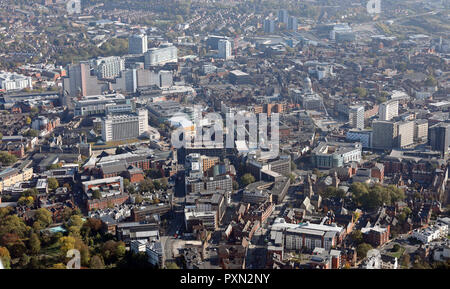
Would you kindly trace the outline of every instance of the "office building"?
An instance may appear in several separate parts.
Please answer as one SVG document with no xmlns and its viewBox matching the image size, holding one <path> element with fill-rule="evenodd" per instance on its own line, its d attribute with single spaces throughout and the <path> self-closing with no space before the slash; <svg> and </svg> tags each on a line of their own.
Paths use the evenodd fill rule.
<svg viewBox="0 0 450 289">
<path fill-rule="evenodd" d="M 226 40 L 219 40 L 218 46 L 219 52 L 218 54 L 219 58 L 225 59 L 226 60 L 230 58 L 231 56 L 231 45 L 230 41 Z"/>
<path fill-rule="evenodd" d="M 379 120 L 384 121 L 388 121 L 397 116 L 398 116 L 398 114 L 399 104 L 397 100 L 391 100 L 380 104 L 379 109 Z"/>
<path fill-rule="evenodd" d="M 69 65 L 67 69 L 68 74 L 66 78 L 64 78 L 63 83 L 64 92 L 66 96 L 71 97 L 98 95 L 102 95 L 103 88 L 98 82 L 97 77 L 91 74 L 90 63 L 78 63 L 80 64 Z M 68 101 L 66 100 L 66 104 L 64 105 L 68 105 Z"/>
<path fill-rule="evenodd" d="M 288 22 L 288 29 L 290 30 L 297 31 L 298 27 L 298 21 L 296 17 L 290 16 Z"/>
<path fill-rule="evenodd" d="M 106 117 L 102 119 L 102 138 L 105 142 L 112 141 L 116 141 L 136 138 L 148 131 L 148 113 L 146 109 L 140 109 L 134 114 L 111 114 Z"/>
<path fill-rule="evenodd" d="M 222 40 L 228 40 L 228 37 L 224 36 L 209 35 L 206 41 L 206 45 L 209 49 L 218 50 L 219 48 L 219 41 Z"/>
<path fill-rule="evenodd" d="M 275 29 L 275 21 L 270 19 L 266 19 L 265 21 L 264 19 L 264 32 L 267 33 L 274 33 Z"/>
<path fill-rule="evenodd" d="M 288 24 L 289 14 L 288 16 L 288 11 L 286 9 L 282 9 L 278 11 L 278 22 L 281 23 Z"/>
<path fill-rule="evenodd" d="M 414 141 L 416 142 L 420 142 L 424 141 L 428 139 L 428 120 L 423 119 L 419 119 L 414 121 L 415 128 L 414 129 Z"/>
<path fill-rule="evenodd" d="M 120 75 L 121 71 L 125 70 L 125 61 L 123 58 L 116 56 L 111 56 L 109 57 L 103 57 L 95 59 L 91 61 L 91 65 L 95 72 L 98 78 L 103 79 L 112 79 Z"/>
<path fill-rule="evenodd" d="M 121 94 L 109 94 L 107 95 L 96 95 L 86 96 L 80 99 L 74 100 L 74 115 L 77 116 L 105 115 L 107 113 L 124 113 L 133 112 L 135 105 L 132 101 L 125 99 L 125 96 Z"/>
<path fill-rule="evenodd" d="M 113 90 L 131 93 L 135 93 L 137 91 L 138 83 L 137 73 L 138 69 L 128 69 L 120 72 L 120 77 L 116 78 L 114 83 L 111 84 Z"/>
<path fill-rule="evenodd" d="M 159 81 L 158 86 L 162 88 L 165 87 L 169 87 L 173 86 L 173 75 L 171 71 L 162 70 L 158 72 L 159 76 Z"/>
<path fill-rule="evenodd" d="M 139 34 L 141 35 L 131 35 L 128 40 L 129 42 L 129 54 L 143 54 L 147 52 L 148 48 L 148 46 L 147 35 L 143 34 Z"/>
<path fill-rule="evenodd" d="M 372 147 L 376 149 L 381 149 L 404 148 L 413 144 L 414 144 L 414 132 L 415 128 L 414 121 L 401 121 L 397 122 L 383 121 L 373 121 L 373 128 Z"/>
<path fill-rule="evenodd" d="M 352 128 L 363 129 L 364 129 L 364 115 L 365 109 L 364 111 L 364 106 L 351 106 L 349 109 L 349 123 Z"/>
<path fill-rule="evenodd" d="M 148 69 L 152 66 L 163 65 L 167 63 L 173 62 L 177 62 L 178 61 L 177 52 L 177 47 L 176 47 L 171 44 L 166 44 L 164 45 L 160 45 L 162 46 L 156 48 L 152 48 L 147 51 L 144 56 L 144 66 L 147 70 Z"/>
<path fill-rule="evenodd" d="M 4 72 L 0 72 L 0 90 L 6 91 L 21 90 L 27 88 L 31 89 L 32 87 L 32 78 L 30 77 L 21 75 L 16 73 Z"/>
<path fill-rule="evenodd" d="M 395 147 L 394 140 L 397 134 L 397 128 L 393 122 L 387 121 L 374 121 L 372 125 L 373 127 L 372 147 L 376 149 L 391 149 Z"/>
<path fill-rule="evenodd" d="M 397 122 L 396 124 L 398 128 L 397 145 L 397 147 L 402 148 L 404 148 L 414 144 L 414 131 L 415 127 L 414 125 L 414 121 L 400 121 L 402 122 Z"/>
<path fill-rule="evenodd" d="M 356 162 L 359 163 L 361 159 L 362 145 L 359 143 L 350 143 L 320 142 L 318 146 L 312 151 L 312 162 L 315 167 L 320 168 L 328 169 L 332 168 L 341 167 L 345 164 L 352 162 Z"/>
<path fill-rule="evenodd" d="M 361 143 L 363 148 L 371 148 L 372 146 L 372 131 L 370 130 L 351 130 L 347 132 L 346 136 L 346 140 L 350 142 L 359 142 Z"/>
<path fill-rule="evenodd" d="M 229 79 L 232 84 L 248 84 L 252 83 L 252 80 L 249 74 L 244 72 L 240 70 L 234 70 L 229 72 Z"/>
<path fill-rule="evenodd" d="M 443 155 L 448 154 L 449 150 L 450 142 L 450 123 L 439 123 L 435 125 L 430 127 L 429 130 L 428 135 L 429 143 L 432 149 L 438 151 Z"/>
<path fill-rule="evenodd" d="M 300 250 L 305 247 L 310 250 L 314 250 L 316 248 L 323 248 L 326 250 L 330 250 L 342 241 L 343 235 L 345 234 L 345 230 L 343 227 L 318 224 L 312 224 L 308 222 L 304 223 L 296 224 L 287 223 L 283 218 L 277 218 L 271 228 L 270 237 L 275 246 L 282 246 L 289 250 Z"/>
</svg>

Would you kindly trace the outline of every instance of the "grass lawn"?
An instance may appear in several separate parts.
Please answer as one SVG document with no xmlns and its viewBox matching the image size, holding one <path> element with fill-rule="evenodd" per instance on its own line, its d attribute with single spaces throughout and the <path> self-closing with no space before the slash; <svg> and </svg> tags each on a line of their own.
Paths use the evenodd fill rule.
<svg viewBox="0 0 450 289">
<path fill-rule="evenodd" d="M 60 250 L 60 246 L 57 242 L 47 247 L 42 249 L 40 253 L 42 255 L 50 256 L 51 257 L 55 257 L 59 255 L 61 251 Z"/>
<path fill-rule="evenodd" d="M 405 248 L 404 247 L 400 247 L 400 249 L 398 251 L 394 252 L 390 252 L 387 254 L 393 257 L 397 257 L 399 260 L 400 258 L 403 254 L 405 252 Z"/>
</svg>

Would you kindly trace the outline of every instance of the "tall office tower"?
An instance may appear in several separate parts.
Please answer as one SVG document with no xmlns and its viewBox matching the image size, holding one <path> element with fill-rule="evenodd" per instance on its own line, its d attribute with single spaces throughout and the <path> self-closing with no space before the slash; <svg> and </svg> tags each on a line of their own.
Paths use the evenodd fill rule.
<svg viewBox="0 0 450 289">
<path fill-rule="evenodd" d="M 390 120 L 394 117 L 398 116 L 398 110 L 399 104 L 397 100 L 390 100 L 379 105 L 379 120 L 386 121 Z"/>
<path fill-rule="evenodd" d="M 137 113 L 131 114 L 111 114 L 102 119 L 102 138 L 105 142 L 112 141 L 117 141 L 131 139 L 135 138 L 139 136 L 148 131 L 148 111 L 145 109 L 139 109 Z"/>
<path fill-rule="evenodd" d="M 111 79 L 116 77 L 120 75 L 121 71 L 125 70 L 125 61 L 123 58 L 116 56 L 112 56 L 108 57 L 102 57 L 92 60 L 91 64 L 99 79 Z"/>
<path fill-rule="evenodd" d="M 288 29 L 290 30 L 297 31 L 298 27 L 298 21 L 296 17 L 290 16 L 288 20 Z"/>
<path fill-rule="evenodd" d="M 419 142 L 424 141 L 428 139 L 428 120 L 424 119 L 418 119 L 413 122 L 415 122 L 414 137 L 414 141 Z"/>
<path fill-rule="evenodd" d="M 162 70 L 160 71 L 159 72 L 159 82 L 158 86 L 161 87 L 171 87 L 173 84 L 173 75 L 171 71 Z"/>
<path fill-rule="evenodd" d="M 429 130 L 428 134 L 429 144 L 430 144 L 432 149 L 441 152 L 442 155 L 448 154 L 449 150 L 450 142 L 450 123 L 439 123 L 435 125 L 430 127 Z"/>
<path fill-rule="evenodd" d="M 349 122 L 351 127 L 360 129 L 364 129 L 364 115 L 365 109 L 364 111 L 364 106 L 360 105 L 362 106 L 350 106 L 349 111 Z"/>
<path fill-rule="evenodd" d="M 73 97 L 95 95 L 100 95 L 102 92 L 102 85 L 99 84 L 96 76 L 91 76 L 90 71 L 90 65 L 87 63 L 80 63 L 78 64 L 69 65 L 67 69 L 68 74 L 66 78 L 63 79 L 63 83 L 64 91 L 65 95 L 69 97 Z M 65 105 L 68 105 L 67 100 L 65 100 Z"/>
<path fill-rule="evenodd" d="M 144 54 L 148 49 L 147 35 L 143 34 L 138 34 L 140 35 L 133 35 L 129 36 L 129 54 Z"/>
<path fill-rule="evenodd" d="M 225 59 L 229 59 L 231 56 L 231 45 L 230 41 L 226 40 L 219 40 L 218 46 L 219 52 L 219 58 Z"/>
<path fill-rule="evenodd" d="M 137 70 L 135 69 L 128 69 L 121 72 L 120 77 L 116 78 L 116 82 L 111 84 L 113 90 L 119 90 L 131 93 L 135 93 L 137 89 L 138 85 Z"/>
<path fill-rule="evenodd" d="M 176 62 L 178 61 L 177 52 L 177 47 L 176 47 L 171 44 L 166 44 L 156 48 L 152 48 L 147 51 L 144 56 L 144 66 L 147 70 L 148 69 L 152 66 L 158 65 L 162 65 L 166 63 L 172 62 Z"/>
<path fill-rule="evenodd" d="M 414 121 L 402 121 L 398 122 L 382 121 L 373 121 L 373 130 L 372 147 L 376 149 L 385 149 L 400 148 L 404 148 L 413 144 L 414 142 Z"/>
<path fill-rule="evenodd" d="M 288 11 L 286 9 L 282 9 L 278 11 L 278 21 L 279 23 L 283 23 L 288 24 L 288 16 L 289 18 Z"/>
<path fill-rule="evenodd" d="M 375 149 L 392 149 L 394 146 L 394 139 L 397 134 L 396 127 L 393 122 L 385 121 L 374 121 L 372 125 L 373 129 L 372 142 L 372 147 Z"/>
<path fill-rule="evenodd" d="M 414 121 L 402 121 L 400 122 L 396 122 L 395 125 L 397 126 L 397 130 L 398 134 L 397 137 L 396 146 L 400 148 L 404 148 L 414 144 L 414 130 L 415 126 L 414 125 Z"/>
<path fill-rule="evenodd" d="M 264 32 L 267 33 L 274 33 L 275 29 L 275 21 L 270 19 L 266 19 L 265 21 L 264 19 Z"/>
</svg>

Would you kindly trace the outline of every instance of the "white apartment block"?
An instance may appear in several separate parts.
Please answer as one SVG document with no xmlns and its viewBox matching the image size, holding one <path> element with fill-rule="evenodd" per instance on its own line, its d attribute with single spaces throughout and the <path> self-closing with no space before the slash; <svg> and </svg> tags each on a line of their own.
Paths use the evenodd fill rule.
<svg viewBox="0 0 450 289">
<path fill-rule="evenodd" d="M 349 123 L 351 127 L 360 129 L 364 129 L 364 115 L 365 109 L 364 111 L 364 106 L 350 106 L 349 111 Z"/>
<path fill-rule="evenodd" d="M 112 141 L 116 141 L 136 138 L 144 133 L 148 131 L 148 111 L 145 109 L 140 109 L 134 114 L 127 114 L 109 115 L 102 119 L 102 138 L 105 142 Z"/>
<path fill-rule="evenodd" d="M 129 53 L 132 54 L 143 54 L 147 52 L 148 48 L 148 44 L 147 35 L 143 34 L 139 34 L 141 35 L 131 35 L 128 40 L 129 42 Z"/>
<path fill-rule="evenodd" d="M 123 70 L 125 70 L 125 61 L 123 58 L 115 56 L 110 56 L 112 57 L 105 57 L 96 59 L 91 61 L 91 64 L 95 71 L 97 75 L 100 79 L 112 79 L 118 77 Z"/>
<path fill-rule="evenodd" d="M 224 59 L 229 59 L 231 56 L 231 45 L 230 41 L 226 40 L 219 40 L 218 44 L 219 52 L 218 57 Z"/>
<path fill-rule="evenodd" d="M 167 44 L 161 46 L 157 48 L 152 48 L 147 51 L 144 56 L 144 66 L 147 70 L 148 69 L 152 66 L 161 65 L 172 62 L 177 62 L 178 60 L 177 51 L 177 47 L 176 47 L 171 44 Z"/>
<path fill-rule="evenodd" d="M 441 223 L 443 224 L 437 224 L 424 229 L 417 229 L 413 231 L 412 236 L 414 238 L 425 244 L 429 243 L 435 240 L 442 238 L 446 238 L 448 234 L 448 226 L 449 225 Z"/>
<path fill-rule="evenodd" d="M 32 88 L 32 78 L 27 76 L 21 75 L 16 73 L 6 72 L 2 72 L 4 71 L 0 72 L 0 89 L 5 91 L 20 90 L 27 88 Z"/>
<path fill-rule="evenodd" d="M 388 121 L 397 116 L 398 116 L 399 102 L 395 100 L 391 100 L 380 104 L 379 109 L 379 120 L 381 120 Z"/>
</svg>

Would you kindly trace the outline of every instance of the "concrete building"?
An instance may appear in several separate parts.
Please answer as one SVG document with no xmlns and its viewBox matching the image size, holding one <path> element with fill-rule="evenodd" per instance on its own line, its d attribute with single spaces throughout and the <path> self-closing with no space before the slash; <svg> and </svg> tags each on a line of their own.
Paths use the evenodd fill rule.
<svg viewBox="0 0 450 289">
<path fill-rule="evenodd" d="M 379 109 L 379 120 L 384 121 L 388 121 L 397 116 L 398 116 L 398 112 L 399 104 L 397 100 L 391 100 L 380 104 Z"/>
<path fill-rule="evenodd" d="M 111 56 L 109 57 L 102 57 L 95 59 L 91 61 L 91 65 L 97 75 L 98 78 L 103 79 L 112 79 L 118 77 L 123 70 L 125 70 L 125 61 L 123 58 L 116 56 Z"/>
<path fill-rule="evenodd" d="M 33 87 L 32 84 L 32 78 L 27 76 L 22 75 L 15 73 L 5 72 L 1 71 L 3 72 L 0 72 L 0 90 L 7 91 L 21 90 L 27 88 L 31 89 Z"/>
<path fill-rule="evenodd" d="M 364 129 L 364 115 L 365 109 L 364 111 L 364 106 L 350 106 L 349 111 L 349 123 L 351 127 L 359 129 Z"/>
<path fill-rule="evenodd" d="M 419 142 L 424 141 L 428 139 L 428 120 L 423 119 L 419 119 L 414 121 L 414 140 L 415 142 Z"/>
<path fill-rule="evenodd" d="M 372 147 L 376 149 L 390 149 L 396 146 L 394 144 L 394 139 L 397 134 L 397 129 L 393 122 L 387 121 L 374 121 L 372 125 L 373 127 Z"/>
<path fill-rule="evenodd" d="M 174 45 L 170 44 L 165 44 L 156 48 L 152 48 L 147 51 L 144 55 L 144 66 L 147 70 L 148 69 L 152 66 L 163 65 L 167 63 L 173 62 L 177 62 L 178 60 L 177 51 L 179 50 Z"/>
<path fill-rule="evenodd" d="M 249 84 L 253 81 L 252 80 L 249 74 L 244 72 L 240 70 L 234 70 L 229 72 L 229 79 L 231 83 L 236 84 Z"/>
<path fill-rule="evenodd" d="M 275 29 L 275 21 L 270 19 L 266 19 L 265 21 L 264 19 L 264 32 L 267 33 L 274 33 Z"/>
<path fill-rule="evenodd" d="M 415 131 L 414 121 L 402 121 L 398 122 L 384 121 L 373 121 L 373 130 L 372 147 L 376 149 L 385 149 L 400 148 L 404 148 L 413 144 L 414 142 L 414 129 Z"/>
<path fill-rule="evenodd" d="M 68 75 L 63 81 L 64 93 L 69 97 L 89 96 L 94 95 L 102 95 L 103 87 L 99 84 L 96 76 L 91 75 L 90 71 L 90 67 L 89 63 L 80 63 L 73 65 L 69 65 L 67 69 Z M 68 101 L 66 100 L 64 105 L 68 105 Z"/>
<path fill-rule="evenodd" d="M 429 130 L 428 135 L 429 143 L 432 149 L 438 151 L 443 155 L 448 154 L 449 150 L 450 142 L 450 123 L 439 123 L 435 125 L 430 127 Z"/>
<path fill-rule="evenodd" d="M 402 148 L 404 148 L 413 144 L 414 142 L 414 137 L 415 123 L 412 121 L 400 121 L 402 122 L 397 122 L 396 124 L 398 128 L 398 136 L 397 147 Z"/>
<path fill-rule="evenodd" d="M 311 251 L 317 248 L 323 248 L 326 250 L 330 250 L 341 241 L 345 232 L 344 228 L 334 225 L 330 225 L 312 224 L 308 222 L 305 223 L 295 224 L 286 223 L 283 218 L 277 218 L 271 228 L 270 237 L 275 245 L 284 245 L 284 248 L 291 250 L 300 250 L 304 247 Z"/>
<path fill-rule="evenodd" d="M 116 141 L 136 138 L 148 131 L 148 111 L 145 109 L 140 109 L 134 114 L 125 114 L 109 115 L 102 119 L 102 138 L 105 142 L 112 141 Z"/>
<path fill-rule="evenodd" d="M 218 51 L 219 49 L 218 57 L 226 60 L 231 58 L 231 53 L 232 55 L 231 49 L 231 45 L 230 41 L 226 40 L 219 40 L 218 45 Z"/>
<path fill-rule="evenodd" d="M 314 166 L 318 168 L 322 168 L 327 169 L 338 167 L 342 167 L 344 164 L 352 162 L 360 162 L 361 158 L 362 146 L 360 143 L 343 143 L 325 142 L 321 142 L 312 152 L 312 161 Z"/>
<path fill-rule="evenodd" d="M 282 9 L 278 11 L 278 22 L 281 23 L 288 24 L 289 15 L 287 10 L 286 9 Z"/>
<path fill-rule="evenodd" d="M 163 246 L 161 242 L 159 241 L 153 241 L 146 244 L 146 248 L 145 250 L 148 260 L 148 262 L 154 266 L 158 266 L 158 268 L 163 268 L 164 264 L 164 257 Z"/>
<path fill-rule="evenodd" d="M 372 146 L 372 130 L 351 130 L 347 132 L 346 136 L 346 140 L 352 142 L 359 142 L 361 143 L 363 148 L 371 148 Z"/>
<path fill-rule="evenodd" d="M 288 20 L 288 30 L 290 30 L 297 31 L 298 27 L 298 19 L 296 17 L 290 16 Z"/>
<path fill-rule="evenodd" d="M 443 223 L 440 223 L 433 226 L 428 227 L 424 229 L 415 229 L 412 234 L 411 236 L 424 244 L 430 243 L 432 241 L 442 238 L 446 238 L 448 234 L 448 225 Z"/>
<path fill-rule="evenodd" d="M 147 52 L 148 48 L 148 44 L 147 35 L 143 34 L 139 34 L 141 35 L 133 35 L 129 36 L 128 43 L 129 41 L 129 54 L 143 54 Z"/>
<path fill-rule="evenodd" d="M 134 104 L 131 100 L 126 100 L 124 95 L 118 93 L 116 94 L 100 95 L 96 95 L 86 96 L 80 99 L 74 101 L 75 108 L 74 109 L 74 115 L 78 116 L 103 115 L 109 113 L 126 113 L 134 111 Z"/>
</svg>

